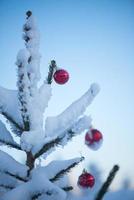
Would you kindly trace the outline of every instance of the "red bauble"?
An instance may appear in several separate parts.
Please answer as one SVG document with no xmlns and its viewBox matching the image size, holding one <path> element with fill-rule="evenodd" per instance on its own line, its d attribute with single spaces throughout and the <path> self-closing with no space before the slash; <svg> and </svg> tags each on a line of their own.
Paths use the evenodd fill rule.
<svg viewBox="0 0 134 200">
<path fill-rule="evenodd" d="M 54 79 L 56 83 L 61 84 L 65 84 L 69 79 L 69 74 L 66 70 L 62 69 L 57 70 L 54 74 Z"/>
<path fill-rule="evenodd" d="M 85 138 L 85 142 L 91 149 L 96 150 L 101 146 L 103 139 L 103 135 L 102 134 L 99 130 L 95 129 L 91 129 L 90 131 L 86 133 Z"/>
<path fill-rule="evenodd" d="M 88 187 L 92 188 L 93 187 L 95 183 L 95 179 L 94 176 L 89 173 L 85 171 L 83 171 L 83 173 L 79 176 L 78 181 L 78 185 L 82 187 L 83 188 L 90 188 Z"/>
</svg>

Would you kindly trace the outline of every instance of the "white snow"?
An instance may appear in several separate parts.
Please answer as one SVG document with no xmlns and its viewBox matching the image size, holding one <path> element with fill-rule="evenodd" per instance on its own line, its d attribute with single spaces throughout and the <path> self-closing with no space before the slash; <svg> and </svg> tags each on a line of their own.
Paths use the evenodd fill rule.
<svg viewBox="0 0 134 200">
<path fill-rule="evenodd" d="M 34 96 L 34 97 L 31 98 L 29 105 L 30 112 L 31 124 L 31 129 L 35 130 L 36 129 L 43 129 L 43 115 L 45 111 L 46 107 L 47 108 L 49 100 L 50 100 L 51 94 L 51 86 L 49 84 L 45 83 L 39 88 L 39 89 Z M 31 143 L 33 143 L 32 140 Z"/>
<path fill-rule="evenodd" d="M 43 173 L 41 174 L 45 174 L 48 179 L 50 179 L 54 177 L 58 172 L 69 167 L 71 165 L 75 163 L 79 163 L 80 162 L 82 158 L 78 157 L 79 158 L 76 158 L 68 160 L 57 160 L 51 161 L 48 165 L 44 167 L 39 167 L 38 169 L 38 167 L 34 170 L 32 172 L 33 175 L 36 176 L 34 175 L 38 176 L 38 174 Z"/>
<path fill-rule="evenodd" d="M 2 145 L 5 141 L 5 143 L 16 144 L 16 143 L 13 138 L 9 131 L 7 129 L 3 122 L 0 120 L 0 145 Z"/>
<path fill-rule="evenodd" d="M 16 64 L 18 66 L 22 64 L 22 65 L 26 65 L 28 61 L 28 59 L 30 56 L 29 52 L 27 52 L 29 51 L 25 49 L 21 49 L 18 53 L 17 55 L 17 59 Z"/>
<path fill-rule="evenodd" d="M 0 86 L 0 113 L 4 112 L 8 114 L 7 115 L 13 118 L 18 124 L 22 126 L 22 121 L 20 112 L 19 108 L 18 104 L 19 105 L 18 97 L 17 96 L 17 92 L 16 90 L 12 90 L 6 89 Z"/>
<path fill-rule="evenodd" d="M 0 172 L 0 185 L 6 186 L 15 187 L 18 185 L 18 182 L 15 178 L 8 175 Z"/>
<path fill-rule="evenodd" d="M 27 121 L 27 120 L 29 117 L 29 107 L 30 95 L 29 86 L 30 88 L 30 83 L 27 72 L 27 66 L 28 64 L 29 52 L 25 49 L 21 50 L 20 50 L 17 56 L 17 61 L 16 63 L 18 67 L 18 79 L 17 83 L 18 89 L 18 95 L 20 102 L 20 107 L 21 113 L 23 120 L 23 121 Z"/>
<path fill-rule="evenodd" d="M 21 136 L 21 147 L 23 150 L 30 151 L 36 144 L 40 144 L 44 138 L 44 132 L 41 130 L 40 130 L 36 129 L 38 130 L 28 131 L 23 132 L 23 134 Z"/>
<path fill-rule="evenodd" d="M 2 162 L 0 164 L 0 171 L 3 172 L 8 172 L 15 175 L 22 177 L 26 177 L 27 175 L 28 167 L 25 165 L 23 165 L 16 161 L 16 160 L 6 153 L 0 150 L 0 159 Z"/>
<path fill-rule="evenodd" d="M 96 83 L 92 84 L 90 88 L 83 96 L 73 103 L 63 112 L 57 116 L 55 117 L 49 117 L 46 119 L 45 130 L 47 135 L 50 136 L 56 134 L 54 133 L 58 134 L 62 133 L 71 127 L 75 122 L 78 118 L 79 117 L 85 112 L 86 108 L 90 105 L 94 98 L 98 93 L 99 91 L 99 87 Z M 53 127 L 52 125 L 53 123 Z"/>
<path fill-rule="evenodd" d="M 25 34 L 25 36 L 29 38 L 28 42 L 24 43 L 26 44 L 26 47 L 29 52 L 31 57 L 31 61 L 29 62 L 27 67 L 27 71 L 30 75 L 31 91 L 32 95 L 34 95 L 36 93 L 37 83 L 40 79 L 40 58 L 41 56 L 39 52 L 39 48 L 40 38 L 38 29 L 36 23 L 35 18 L 32 16 L 30 16 L 27 20 L 25 27 L 29 28 L 29 30 L 28 31 L 24 30 Z"/>
<path fill-rule="evenodd" d="M 25 200 L 31 200 L 31 197 L 36 194 L 48 193 L 52 194 L 51 196 L 51 200 L 54 199 L 56 200 L 60 198 L 60 199 L 65 200 L 66 198 L 66 193 L 61 189 L 54 184 L 50 182 L 47 178 L 45 174 L 41 173 L 37 173 L 39 174 L 33 174 L 31 181 L 30 181 L 26 183 L 22 184 L 16 188 L 14 189 L 2 196 L 1 200 L 9 200 L 13 199 L 18 200 L 24 200 L 25 197 Z M 50 196 L 46 195 L 48 198 L 46 199 L 50 198 L 48 197 Z M 41 196 L 40 200 L 42 198 Z"/>
<path fill-rule="evenodd" d="M 80 133 L 85 130 L 88 129 L 90 129 L 92 120 L 90 116 L 86 116 L 86 115 L 82 117 L 71 127 L 71 130 L 76 133 Z"/>
<path fill-rule="evenodd" d="M 35 155 L 41 148 L 57 138 L 62 138 L 61 142 L 57 145 L 59 145 L 63 147 L 67 144 L 70 138 L 70 134 L 69 131 L 71 130 L 75 136 L 76 135 L 81 134 L 84 130 L 89 129 L 90 125 L 91 127 L 91 122 L 92 120 L 90 116 L 84 116 L 79 119 L 74 124 L 69 130 L 65 131 L 62 133 L 58 135 L 54 134 L 56 135 L 50 137 L 48 136 L 43 138 L 40 142 L 36 143 L 36 145 L 32 147 L 32 150 L 31 148 L 33 154 Z M 46 152 L 43 155 L 44 159 L 45 158 L 51 153 L 55 150 L 56 146 L 56 144 L 54 147 L 50 149 Z"/>
</svg>

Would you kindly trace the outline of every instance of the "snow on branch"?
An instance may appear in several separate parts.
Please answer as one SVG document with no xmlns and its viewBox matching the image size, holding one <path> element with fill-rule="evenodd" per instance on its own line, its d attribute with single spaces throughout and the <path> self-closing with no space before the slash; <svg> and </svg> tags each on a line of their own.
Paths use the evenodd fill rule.
<svg viewBox="0 0 134 200">
<path fill-rule="evenodd" d="M 100 89 L 99 90 L 99 86 L 95 83 L 93 84 L 92 84 L 90 88 L 83 96 L 73 103 L 63 112 L 59 115 L 55 117 L 48 117 L 46 120 L 45 129 L 47 136 L 51 136 L 55 134 L 55 133 L 58 135 L 69 129 L 85 111 L 88 106 L 90 105 L 94 98 L 98 93 Z M 53 123 L 53 127 L 52 125 Z"/>
<path fill-rule="evenodd" d="M 0 150 L 0 158 L 1 162 L 0 167 L 0 171 L 11 176 L 20 180 L 23 180 L 24 181 L 27 175 L 28 169 L 29 169 L 28 167 L 17 162 L 16 160 L 6 153 Z"/>
<path fill-rule="evenodd" d="M 49 195 L 51 197 L 51 193 L 49 191 L 45 193 L 47 194 L 45 195 L 44 195 L 41 193 L 39 193 L 33 196 L 32 199 L 33 200 L 35 200 L 42 196 L 43 199 L 46 199 L 47 197 L 47 200 Z M 66 192 L 73 190 L 73 187 L 71 186 L 68 186 L 60 188 Z M 55 199 L 57 200 L 57 198 Z M 53 198 L 51 198 L 51 199 L 52 199 Z"/>
<path fill-rule="evenodd" d="M 3 187 L 7 189 L 11 189 L 15 188 L 18 184 L 17 180 L 14 178 L 6 174 L 2 173 L 0 173 L 0 187 Z"/>
<path fill-rule="evenodd" d="M 5 184 L 0 184 L 0 188 L 10 189 L 8 190 L 10 190 L 14 188 L 13 186 L 5 185 L 7 184 L 3 185 Z"/>
<path fill-rule="evenodd" d="M 44 157 L 46 152 L 46 156 L 53 151 L 54 151 L 55 147 L 59 145 L 64 146 L 75 136 L 82 133 L 85 130 L 90 128 L 92 119 L 88 116 L 84 116 L 80 118 L 76 121 L 70 129 L 64 132 L 58 136 L 56 135 L 52 137 L 46 137 L 43 142 L 37 145 L 36 144 L 32 150 L 32 152 L 35 158 L 37 158 L 43 154 Z"/>
<path fill-rule="evenodd" d="M 11 128 L 13 132 L 14 133 L 18 136 L 20 136 L 23 131 L 24 130 L 22 126 L 20 125 L 10 116 L 9 115 L 8 113 L 2 111 L 1 114 L 9 121 Z"/>
<path fill-rule="evenodd" d="M 85 159 L 83 158 L 85 157 L 81 157 L 81 158 L 72 159 L 72 160 L 61 161 L 57 161 L 57 164 L 55 160 L 55 163 L 53 165 L 54 168 L 56 168 L 56 164 L 58 169 L 59 167 L 59 166 L 63 169 L 61 169 L 55 174 L 56 175 L 49 180 L 53 182 L 54 182 L 58 180 L 62 177 L 67 173 L 71 171 L 70 170 L 76 166 Z"/>
<path fill-rule="evenodd" d="M 32 150 L 32 152 L 35 158 L 37 158 L 43 154 L 47 152 L 48 154 L 49 152 L 48 151 L 59 144 L 62 140 L 62 138 L 61 137 L 57 137 L 55 138 L 48 138 L 41 144 L 36 145 Z"/>
<path fill-rule="evenodd" d="M 62 188 L 63 190 L 67 192 L 73 190 L 73 187 L 71 186 L 66 186 Z"/>
<path fill-rule="evenodd" d="M 10 147 L 17 148 L 15 149 L 21 150 L 21 146 L 20 148 L 19 144 L 16 143 L 13 138 L 9 131 L 7 129 L 3 122 L 0 120 L 0 145 L 6 145 Z"/>
<path fill-rule="evenodd" d="M 24 25 L 23 29 L 24 33 L 23 38 L 25 41 L 26 48 L 28 51 L 30 55 L 29 59 L 28 60 L 27 71 L 29 80 L 30 80 L 30 87 L 31 96 L 34 96 L 36 94 L 37 88 L 37 84 L 40 79 L 40 58 L 41 56 L 39 52 L 39 48 L 40 38 L 38 29 L 36 23 L 35 18 L 33 16 L 31 11 L 29 11 L 25 14 L 27 15 L 26 22 Z"/>
<path fill-rule="evenodd" d="M 29 104 L 30 94 L 29 89 L 30 85 L 27 72 L 27 67 L 29 56 L 30 56 L 28 51 L 25 49 L 23 49 L 18 52 L 16 65 L 18 66 L 18 79 L 17 83 L 18 91 L 18 96 L 20 104 L 19 103 L 22 119 L 23 119 L 24 129 L 27 131 L 29 131 L 30 127 L 29 116 Z"/>
<path fill-rule="evenodd" d="M 41 86 L 36 92 L 34 95 L 33 99 L 32 97 L 31 99 L 30 106 L 29 104 L 31 122 L 31 128 L 35 130 L 35 129 L 37 130 L 38 129 L 42 129 L 43 125 L 43 116 L 44 112 L 48 105 L 48 103 L 50 99 L 52 91 L 51 92 L 52 88 L 51 90 L 51 85 L 46 83 L 45 81 Z"/>
<path fill-rule="evenodd" d="M 17 95 L 17 91 L 13 90 L 6 89 L 0 86 L 0 113 L 9 121 L 11 126 L 15 127 L 18 132 L 22 132 L 23 131 L 23 127 L 22 123 L 21 114 L 19 108 L 19 103 Z"/>
<path fill-rule="evenodd" d="M 47 197 L 50 196 L 51 196 L 51 199 L 55 200 L 61 198 L 59 199 L 65 200 L 66 196 L 66 192 L 65 191 L 61 189 L 57 186 L 52 183 L 47 179 L 46 175 L 41 173 L 42 174 L 33 174 L 30 181 L 26 183 L 22 184 L 14 189 L 6 193 L 6 194 L 2 196 L 1 200 L 9 200 L 13 199 L 18 200 L 24 200 L 24 196 L 25 198 L 25 200 L 32 200 L 45 195 L 46 197 L 45 199 L 49 199 Z"/>
<path fill-rule="evenodd" d="M 47 106 L 51 96 L 51 87 L 47 82 L 47 81 L 43 83 L 43 84 L 38 90 L 38 82 L 40 79 L 40 60 L 41 56 L 39 52 L 40 38 L 38 29 L 35 18 L 34 17 L 31 11 L 27 11 L 29 12 L 26 12 L 26 22 L 23 27 L 24 35 L 23 33 L 23 38 L 25 42 L 26 49 L 29 54 L 28 62 L 26 66 L 27 74 L 29 82 L 29 90 L 30 94 L 29 103 L 29 111 L 30 126 L 31 130 L 39 128 L 38 129 L 43 127 L 43 114 Z"/>
<path fill-rule="evenodd" d="M 43 167 L 37 168 L 31 172 L 33 173 L 31 174 L 34 174 L 34 176 L 38 176 L 38 174 L 45 174 L 48 179 L 52 182 L 54 182 L 58 180 L 68 173 L 73 168 L 78 165 L 78 164 L 84 160 L 84 157 L 80 157 L 76 158 L 68 160 L 55 160 L 51 162 L 47 166 Z"/>
</svg>

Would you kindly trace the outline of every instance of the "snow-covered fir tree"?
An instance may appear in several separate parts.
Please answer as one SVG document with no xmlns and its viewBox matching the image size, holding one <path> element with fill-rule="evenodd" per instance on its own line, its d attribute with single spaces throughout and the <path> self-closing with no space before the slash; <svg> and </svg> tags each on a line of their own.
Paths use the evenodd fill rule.
<svg viewBox="0 0 134 200">
<path fill-rule="evenodd" d="M 49 117 L 44 115 L 49 101 L 52 95 L 52 83 L 54 75 L 57 69 L 56 61 L 52 60 L 49 67 L 49 71 L 45 81 L 40 85 L 38 84 L 40 79 L 40 59 L 41 57 L 39 51 L 39 32 L 34 18 L 31 11 L 26 12 L 26 22 L 23 27 L 23 38 L 25 42 L 25 48 L 18 52 L 16 64 L 17 66 L 17 73 L 18 77 L 17 84 L 17 90 L 11 90 L 1 87 L 0 88 L 0 112 L 10 124 L 10 132 L 2 120 L 0 123 L 0 145 L 4 145 L 26 153 L 26 161 L 24 165 L 20 163 L 7 153 L 1 150 L 0 151 L 0 200 L 36 200 L 34 199 L 43 200 L 57 200 L 59 199 L 64 200 L 68 198 L 68 191 L 73 190 L 72 186 L 63 183 L 62 179 L 70 170 L 83 161 L 84 157 L 80 157 L 69 160 L 54 160 L 47 165 L 43 166 L 36 166 L 36 160 L 40 158 L 45 159 L 54 151 L 56 150 L 57 146 L 64 146 L 75 136 L 86 130 L 90 130 L 92 126 L 90 116 L 84 115 L 85 110 L 92 102 L 100 90 L 98 85 L 94 83 L 90 86 L 89 90 L 84 93 L 78 100 L 74 102 L 66 109 L 55 117 Z M 15 141 L 14 135 L 18 137 Z"/>
</svg>

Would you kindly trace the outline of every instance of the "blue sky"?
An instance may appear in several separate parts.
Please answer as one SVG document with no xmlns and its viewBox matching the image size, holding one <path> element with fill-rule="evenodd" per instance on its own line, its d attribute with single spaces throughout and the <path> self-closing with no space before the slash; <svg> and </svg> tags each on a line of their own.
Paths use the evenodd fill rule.
<svg viewBox="0 0 134 200">
<path fill-rule="evenodd" d="M 46 114 L 51 115 L 56 115 L 64 109 L 71 103 L 83 94 L 89 87 L 92 82 L 100 83 L 101 91 L 92 104 L 85 113 L 92 115 L 94 127 L 100 129 L 104 135 L 104 143 L 101 149 L 97 152 L 93 152 L 83 145 L 83 136 L 79 137 L 75 141 L 62 151 L 66 158 L 76 156 L 81 154 L 86 156 L 85 164 L 94 161 L 108 173 L 114 163 L 118 163 L 121 168 L 118 177 L 115 181 L 116 186 L 121 179 L 127 176 L 132 177 L 134 174 L 133 170 L 134 162 L 133 154 L 134 150 L 134 131 L 133 127 L 134 121 L 134 109 L 133 105 L 134 99 L 134 33 L 134 0 L 100 0 L 40 0 L 36 1 L 32 0 L 27 1 L 23 0 L 17 1 L 0 0 L 0 74 L 2 75 L 0 79 L 0 85 L 7 87 L 12 89 L 16 87 L 16 70 L 15 61 L 18 50 L 24 46 L 22 38 L 22 26 L 25 21 L 25 11 L 32 10 L 37 19 L 41 37 L 40 51 L 42 55 L 41 66 L 42 80 L 45 78 L 48 64 L 52 58 L 56 59 L 58 65 L 68 70 L 70 74 L 70 82 L 63 86 L 59 86 L 53 83 L 53 96 Z M 72 153 L 72 146 L 74 152 Z"/>
</svg>

